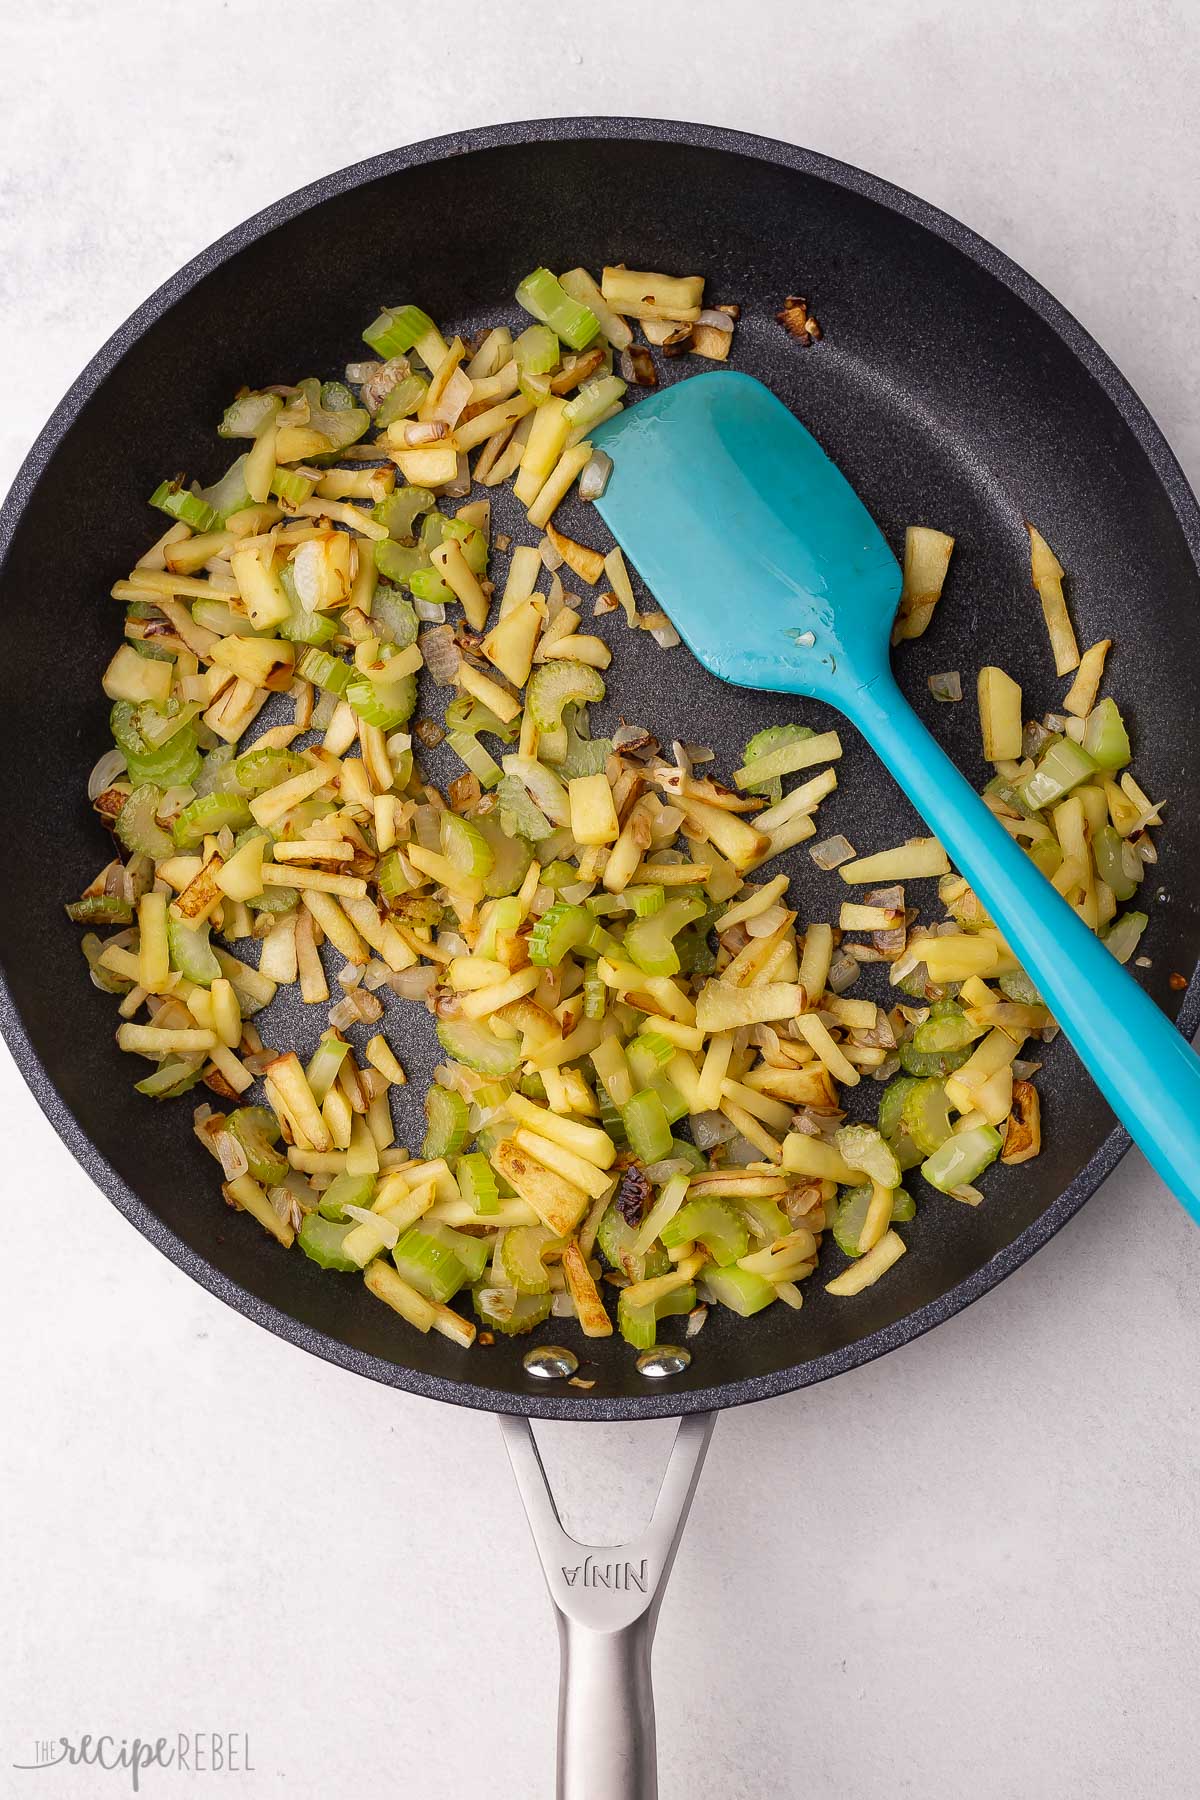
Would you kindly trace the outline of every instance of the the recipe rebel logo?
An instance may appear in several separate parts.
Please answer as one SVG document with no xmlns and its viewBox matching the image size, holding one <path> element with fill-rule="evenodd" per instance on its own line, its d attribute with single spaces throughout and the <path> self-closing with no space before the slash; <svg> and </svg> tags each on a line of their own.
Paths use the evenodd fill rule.
<svg viewBox="0 0 1200 1800">
<path fill-rule="evenodd" d="M 125 1775 L 134 1794 L 141 1792 L 142 1776 L 148 1771 L 229 1776 L 255 1773 L 247 1733 L 202 1731 L 161 1735 L 152 1739 L 86 1733 L 71 1737 L 64 1735 L 36 1740 L 33 1760 L 12 1762 L 14 1771 L 35 1772 L 56 1768 L 87 1768 Z"/>
<path fill-rule="evenodd" d="M 645 1558 L 636 1564 L 626 1560 L 598 1564 L 590 1554 L 582 1564 L 573 1567 L 561 1566 L 561 1571 L 568 1587 L 599 1588 L 615 1591 L 635 1590 L 646 1593 L 647 1565 Z"/>
</svg>

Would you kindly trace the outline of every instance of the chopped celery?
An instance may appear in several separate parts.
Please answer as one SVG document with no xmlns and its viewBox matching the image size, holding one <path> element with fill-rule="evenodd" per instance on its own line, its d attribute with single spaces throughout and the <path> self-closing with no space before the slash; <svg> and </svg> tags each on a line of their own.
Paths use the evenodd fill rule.
<svg viewBox="0 0 1200 1800">
<path fill-rule="evenodd" d="M 226 409 L 221 422 L 217 429 L 220 436 L 226 438 L 256 438 L 272 423 L 282 407 L 282 400 L 279 395 L 261 392 L 246 392 L 238 396 Z"/>
<path fill-rule="evenodd" d="M 554 834 L 555 828 L 531 798 L 522 781 L 514 775 L 504 774 L 497 786 L 496 791 L 500 809 L 501 826 L 509 836 L 516 836 L 534 844 Z"/>
<path fill-rule="evenodd" d="M 922 1053 L 940 1053 L 958 1051 L 973 1042 L 981 1034 L 967 1019 L 961 1009 L 956 1006 L 947 1006 L 944 1011 L 940 1006 L 930 1017 L 915 1028 L 911 1041 L 915 1050 Z"/>
<path fill-rule="evenodd" d="M 584 384 L 575 398 L 569 401 L 564 409 L 564 416 L 573 433 L 587 434 L 621 400 L 626 391 L 626 383 L 618 377 L 609 375 Z"/>
<path fill-rule="evenodd" d="M 910 1222 L 916 1215 L 916 1206 L 915 1199 L 903 1188 L 894 1191 L 892 1209 L 892 1224 Z"/>
<path fill-rule="evenodd" d="M 791 1226 L 787 1216 L 775 1202 L 767 1198 L 741 1197 L 734 1203 L 746 1219 L 754 1236 L 772 1242 L 788 1234 Z M 678 1152 L 686 1147 L 675 1139 L 674 1150 Z"/>
<path fill-rule="evenodd" d="M 556 369 L 561 357 L 561 349 L 555 333 L 545 324 L 534 324 L 521 333 L 513 342 L 513 357 L 521 371 L 542 375 Z"/>
<path fill-rule="evenodd" d="M 661 1242 L 667 1250 L 694 1241 L 701 1243 L 717 1267 L 726 1267 L 748 1253 L 749 1233 L 744 1217 L 733 1203 L 714 1198 L 703 1198 L 685 1203 L 660 1233 Z"/>
<path fill-rule="evenodd" d="M 131 922 L 133 915 L 131 903 L 118 895 L 99 894 L 88 896 L 76 902 L 68 904 L 65 909 L 69 918 L 75 923 L 126 924 Z M 105 991 L 124 992 L 128 990 L 128 983 L 121 983 L 110 988 L 105 977 Z M 100 975 L 105 975 L 105 971 L 97 971 Z"/>
<path fill-rule="evenodd" d="M 492 871 L 494 856 L 488 841 L 472 822 L 450 811 L 441 813 L 440 825 L 441 851 L 451 865 L 465 878 L 481 879 Z"/>
<path fill-rule="evenodd" d="M 529 938 L 529 958 L 532 963 L 541 967 L 554 968 L 569 954 L 587 940 L 593 928 L 593 917 L 585 907 L 557 902 L 537 921 Z"/>
<path fill-rule="evenodd" d="M 760 1311 L 777 1299 L 777 1288 L 764 1278 L 735 1266 L 722 1268 L 708 1264 L 702 1271 L 699 1278 L 717 1302 L 743 1317 L 748 1317 Z"/>
<path fill-rule="evenodd" d="M 665 889 L 659 884 L 646 884 L 646 885 L 626 887 L 620 897 L 637 918 L 642 919 L 652 917 L 662 911 L 665 904 Z"/>
<path fill-rule="evenodd" d="M 289 1174 L 287 1156 L 276 1148 L 280 1137 L 280 1128 L 274 1113 L 268 1108 L 260 1106 L 247 1106 L 236 1109 L 227 1116 L 226 1127 L 246 1156 L 250 1174 L 259 1182 L 269 1185 L 281 1184 Z"/>
<path fill-rule="evenodd" d="M 205 1059 L 203 1055 L 186 1057 L 167 1057 L 152 1074 L 134 1084 L 135 1090 L 144 1095 L 160 1100 L 178 1097 L 195 1086 L 202 1078 Z"/>
<path fill-rule="evenodd" d="M 215 509 L 202 499 L 181 486 L 178 482 L 163 481 L 150 497 L 149 504 L 157 508 L 172 518 L 187 525 L 196 532 L 205 532 L 213 528 L 218 522 L 218 515 Z"/>
<path fill-rule="evenodd" d="M 501 767 L 473 735 L 465 732 L 450 732 L 446 739 L 447 745 L 473 773 L 485 791 L 495 787 L 503 777 Z M 573 879 L 576 872 L 572 870 Z"/>
<path fill-rule="evenodd" d="M 909 1095 L 919 1087 L 924 1078 L 905 1074 L 895 1077 L 884 1089 L 879 1101 L 877 1123 L 881 1136 L 890 1141 L 903 1126 L 903 1110 Z"/>
<path fill-rule="evenodd" d="M 506 832 L 501 821 L 492 815 L 474 820 L 477 828 L 485 838 L 494 855 L 492 869 L 483 879 L 484 894 L 489 898 L 505 897 L 517 893 L 533 860 L 533 852 L 523 836 Z"/>
<path fill-rule="evenodd" d="M 602 979 L 593 975 L 587 975 L 584 981 L 584 1015 L 587 1019 L 595 1021 L 602 1020 L 606 1014 L 608 999 L 608 989 Z"/>
<path fill-rule="evenodd" d="M 651 976 L 672 976 L 680 971 L 680 959 L 672 940 L 678 932 L 704 914 L 706 908 L 703 900 L 682 897 L 669 900 L 656 912 L 638 917 L 627 927 L 624 940 L 625 953 L 632 962 Z"/>
<path fill-rule="evenodd" d="M 239 757 L 234 766 L 238 783 L 244 794 L 257 795 L 304 772 L 310 765 L 303 757 L 289 750 L 269 747 L 265 749 L 252 749 Z"/>
<path fill-rule="evenodd" d="M 835 1242 L 845 1255 L 857 1258 L 860 1254 L 859 1241 L 873 1194 L 873 1187 L 868 1184 L 843 1189 L 839 1195 L 831 1226 Z"/>
<path fill-rule="evenodd" d="M 971 1054 L 970 1043 L 954 1050 L 920 1051 L 910 1038 L 901 1045 L 898 1052 L 901 1066 L 906 1073 L 914 1076 L 943 1078 L 965 1063 Z"/>
<path fill-rule="evenodd" d="M 417 599 L 430 604 L 450 605 L 456 602 L 457 597 L 440 572 L 427 564 L 413 570 L 407 578 L 410 590 Z"/>
<path fill-rule="evenodd" d="M 114 829 L 119 840 L 131 852 L 150 856 L 158 859 L 170 855 L 174 846 L 172 837 L 156 824 L 155 814 L 163 798 L 160 790 L 151 783 L 136 788 L 125 802 L 115 820 Z"/>
<path fill-rule="evenodd" d="M 464 1284 L 478 1282 L 491 1255 L 489 1242 L 453 1229 L 437 1221 L 423 1220 L 405 1230 L 391 1254 L 398 1273 L 427 1298 L 437 1303 L 446 1303 Z"/>
<path fill-rule="evenodd" d="M 199 797 L 188 804 L 177 817 L 172 828 L 175 845 L 182 850 L 193 849 L 201 843 L 206 835 L 215 834 L 226 826 L 237 831 L 253 822 L 248 802 L 241 794 L 214 792 Z"/>
<path fill-rule="evenodd" d="M 433 1084 L 427 1091 L 425 1097 L 425 1112 L 427 1124 L 421 1155 L 425 1161 L 454 1155 L 461 1150 L 468 1136 L 468 1108 L 465 1099 L 455 1091 Z"/>
<path fill-rule="evenodd" d="M 670 1123 L 658 1092 L 647 1089 L 637 1093 L 620 1109 L 622 1122 L 631 1147 L 637 1156 L 646 1164 L 661 1161 L 669 1155 L 671 1144 Z"/>
<path fill-rule="evenodd" d="M 492 1214 L 498 1210 L 498 1193 L 496 1177 L 484 1155 L 478 1151 L 459 1156 L 456 1167 L 456 1177 L 462 1198 L 480 1215 Z"/>
<path fill-rule="evenodd" d="M 427 553 L 418 547 L 405 546 L 394 542 L 390 539 L 377 539 L 373 546 L 373 559 L 379 575 L 396 584 L 409 586 L 422 597 L 413 584 L 415 577 L 430 575 L 431 571 Z"/>
<path fill-rule="evenodd" d="M 380 428 L 384 428 L 395 421 L 411 417 L 417 413 L 429 390 L 429 383 L 413 372 L 401 378 L 383 398 L 373 416 L 373 423 Z"/>
<path fill-rule="evenodd" d="M 1107 947 L 1120 963 L 1127 963 L 1135 950 L 1148 924 L 1148 916 L 1142 912 L 1132 911 L 1122 914 L 1101 936 Z"/>
<path fill-rule="evenodd" d="M 322 1216 L 331 1221 L 347 1221 L 346 1206 L 354 1206 L 364 1210 L 371 1209 L 375 1197 L 376 1181 L 374 1174 L 353 1175 L 344 1172 L 337 1175 L 321 1195 L 319 1209 Z"/>
<path fill-rule="evenodd" d="M 550 327 L 553 333 L 572 350 L 583 350 L 599 332 L 599 322 L 590 308 L 570 297 L 550 270 L 543 267 L 534 270 L 519 284 L 515 296 L 519 304 L 543 324 Z"/>
<path fill-rule="evenodd" d="M 419 486 L 405 485 L 396 487 L 372 509 L 372 520 L 388 529 L 390 541 L 398 546 L 410 544 L 413 538 L 416 520 L 423 515 L 432 512 L 437 504 L 432 490 Z"/>
<path fill-rule="evenodd" d="M 207 922 L 199 927 L 193 928 L 169 915 L 167 922 L 168 941 L 171 967 L 179 972 L 188 980 L 207 988 L 221 975 L 221 969 L 209 942 L 210 927 Z"/>
<path fill-rule="evenodd" d="M 1003 1141 L 998 1131 L 989 1125 L 982 1125 L 952 1134 L 921 1166 L 921 1173 L 931 1185 L 946 1193 L 971 1184 L 999 1154 Z"/>
<path fill-rule="evenodd" d="M 355 1221 L 336 1222 L 316 1212 L 305 1215 L 298 1237 L 300 1247 L 308 1257 L 324 1269 L 342 1272 L 356 1272 L 359 1268 L 358 1262 L 345 1254 L 342 1246 L 349 1232 L 355 1228 Z"/>
<path fill-rule="evenodd" d="M 424 342 L 428 343 L 437 330 L 434 323 L 424 311 L 415 305 L 406 305 L 397 308 L 385 309 L 379 316 L 362 334 L 365 341 L 385 360 L 404 355 Z"/>
<path fill-rule="evenodd" d="M 1107 771 L 1115 771 L 1131 762 L 1132 754 L 1128 733 L 1121 714 L 1114 700 L 1110 697 L 1100 702 L 1087 717 L 1084 730 L 1083 747 L 1096 766 Z"/>
<path fill-rule="evenodd" d="M 535 1294 L 549 1292 L 551 1284 L 543 1259 L 548 1248 L 561 1245 L 563 1240 L 545 1226 L 537 1225 L 506 1230 L 501 1241 L 498 1256 L 499 1271 L 508 1283 L 519 1292 Z"/>
<path fill-rule="evenodd" d="M 407 649 L 417 642 L 418 622 L 413 605 L 393 590 L 379 585 L 372 598 L 371 613 L 372 625 L 377 628 L 383 640 L 398 649 Z"/>
<path fill-rule="evenodd" d="M 477 578 L 486 574 L 488 559 L 488 544 L 483 532 L 476 527 L 456 518 L 445 518 L 443 522 L 443 541 L 454 540 L 459 544 L 468 567 Z"/>
<path fill-rule="evenodd" d="M 834 1145 L 850 1168 L 861 1170 L 881 1186 L 894 1189 L 900 1183 L 900 1170 L 895 1157 L 876 1128 L 862 1123 L 842 1126 L 834 1135 Z"/>
<path fill-rule="evenodd" d="M 1116 900 L 1122 903 L 1132 898 L 1144 876 L 1144 867 L 1135 849 L 1110 825 L 1106 825 L 1092 835 L 1092 849 L 1098 875 L 1111 889 Z"/>
<path fill-rule="evenodd" d="M 309 647 L 299 658 L 296 665 L 296 674 L 325 690 L 340 696 L 344 694 L 354 672 L 352 666 L 337 656 L 316 647 Z"/>
<path fill-rule="evenodd" d="M 1021 792 L 1025 804 L 1036 811 L 1055 804 L 1074 788 L 1096 773 L 1097 764 L 1085 750 L 1068 738 L 1062 738 L 1046 751 L 1034 772 L 1024 783 Z"/>
<path fill-rule="evenodd" d="M 742 760 L 744 766 L 750 766 L 756 760 L 772 752 L 812 737 L 812 728 L 790 723 L 765 728 L 754 735 L 745 745 Z M 778 803 L 782 797 L 782 777 L 775 775 L 763 781 L 747 783 L 745 791 L 750 794 L 762 795 L 773 803 Z"/>
<path fill-rule="evenodd" d="M 393 731 L 407 723 L 415 709 L 417 697 L 416 676 L 410 674 L 386 685 L 378 685 L 365 676 L 354 676 L 346 685 L 344 697 L 354 711 L 369 724 L 386 731 Z"/>
<path fill-rule="evenodd" d="M 690 1283 L 675 1289 L 655 1301 L 633 1306 L 626 1299 L 627 1290 L 621 1290 L 618 1302 L 618 1328 L 622 1337 L 635 1349 L 651 1348 L 657 1340 L 657 1326 L 663 1318 L 688 1314 L 696 1304 L 696 1287 Z"/>
<path fill-rule="evenodd" d="M 604 698 L 605 685 L 598 671 L 589 665 L 565 660 L 556 660 L 539 665 L 533 672 L 526 691 L 526 706 L 533 721 L 540 731 L 559 726 L 564 706 L 568 703 L 581 704 L 597 703 Z"/>
<path fill-rule="evenodd" d="M 1022 1004 L 1033 1005 L 1044 1004 L 1040 992 L 1022 969 L 998 977 L 998 985 L 1007 998 Z"/>
<path fill-rule="evenodd" d="M 953 1132 L 953 1121 L 943 1082 L 933 1078 L 918 1079 L 903 1101 L 903 1124 L 905 1132 L 922 1156 L 932 1155 Z"/>
<path fill-rule="evenodd" d="M 671 1265 L 665 1250 L 659 1244 L 653 1244 L 644 1253 L 637 1253 L 633 1247 L 638 1232 L 622 1215 L 614 1201 L 609 1204 L 602 1216 L 597 1232 L 596 1243 L 603 1257 L 612 1269 L 627 1276 L 630 1281 L 639 1281 L 669 1273 Z"/>
<path fill-rule="evenodd" d="M 484 1283 L 473 1287 L 472 1296 L 475 1313 L 487 1328 L 504 1336 L 525 1335 L 549 1317 L 552 1301 L 550 1293 L 535 1295 L 518 1293 L 515 1289 Z"/>
<path fill-rule="evenodd" d="M 324 1031 L 304 1070 L 304 1077 L 317 1105 L 322 1105 L 352 1049 L 337 1030 Z M 370 1203 L 363 1201 L 363 1206 Z"/>
</svg>

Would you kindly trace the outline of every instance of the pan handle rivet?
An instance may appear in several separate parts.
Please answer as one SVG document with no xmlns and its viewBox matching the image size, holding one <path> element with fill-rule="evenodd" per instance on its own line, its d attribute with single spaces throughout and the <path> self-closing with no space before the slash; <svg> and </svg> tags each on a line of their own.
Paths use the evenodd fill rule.
<svg viewBox="0 0 1200 1800">
<path fill-rule="evenodd" d="M 557 1345 L 546 1344 L 533 1347 L 523 1356 L 523 1365 L 528 1374 L 540 1380 L 563 1379 L 574 1375 L 579 1366 L 577 1356 L 568 1348 Z"/>
<path fill-rule="evenodd" d="M 639 1373 L 648 1378 L 657 1380 L 664 1379 L 682 1372 L 691 1364 L 691 1354 L 685 1347 L 663 1344 L 643 1351 L 637 1358 L 636 1365 Z"/>
</svg>

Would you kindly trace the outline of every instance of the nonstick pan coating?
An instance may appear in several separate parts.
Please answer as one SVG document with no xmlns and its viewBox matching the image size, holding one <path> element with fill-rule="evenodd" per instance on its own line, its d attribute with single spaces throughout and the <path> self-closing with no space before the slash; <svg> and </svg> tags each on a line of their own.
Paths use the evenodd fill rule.
<svg viewBox="0 0 1200 1800">
<path fill-rule="evenodd" d="M 154 531 L 144 496 L 179 467 L 210 481 L 224 465 L 213 427 L 238 386 L 334 372 L 365 353 L 358 334 L 381 303 L 412 299 L 461 331 L 518 314 L 510 296 L 530 267 L 612 263 L 706 274 L 710 300 L 741 303 L 734 361 L 769 383 L 824 442 L 897 547 L 909 522 L 939 525 L 959 539 L 945 598 L 928 635 L 899 656 L 898 676 L 945 745 L 972 775 L 981 775 L 972 684 L 981 662 L 1001 661 L 1040 711 L 1060 701 L 1029 571 L 1024 519 L 1035 520 L 1066 566 L 1081 645 L 1113 635 L 1112 681 L 1134 729 L 1139 781 L 1173 803 L 1150 884 L 1149 988 L 1189 1034 L 1197 1026 L 1200 925 L 1190 872 L 1200 865 L 1200 814 L 1181 802 L 1193 773 L 1200 662 L 1200 522 L 1195 501 L 1156 426 L 1088 335 L 1027 276 L 963 227 L 888 184 L 800 149 L 708 128 L 640 121 L 585 120 L 505 126 L 415 146 L 341 172 L 256 217 L 203 254 L 147 302 L 89 365 L 38 440 L 5 506 L 0 527 L 5 777 L 0 784 L 0 840 L 11 848 L 0 900 L 0 1024 L 50 1121 L 120 1210 L 181 1267 L 245 1314 L 317 1354 L 410 1391 L 489 1409 L 588 1419 L 669 1414 L 774 1395 L 855 1366 L 937 1324 L 1008 1274 L 1072 1215 L 1119 1159 L 1128 1141 L 1064 1044 L 1054 1045 L 1041 1078 L 1046 1148 L 1034 1164 L 993 1171 L 978 1210 L 925 1194 L 902 1262 L 858 1300 L 836 1301 L 810 1282 L 801 1314 L 777 1307 L 747 1323 L 715 1309 L 685 1376 L 648 1393 L 620 1339 L 581 1345 L 591 1390 L 535 1391 L 520 1367 L 526 1339 L 468 1352 L 413 1332 L 350 1278 L 331 1278 L 220 1204 L 215 1166 L 189 1133 L 191 1100 L 156 1106 L 131 1092 L 132 1066 L 113 1046 L 113 1001 L 90 988 L 63 906 L 106 858 L 105 839 L 84 798 L 88 771 L 108 738 L 98 675 L 117 637 L 117 612 L 106 596 Z M 623 715 L 681 739 L 714 744 L 727 771 L 752 729 L 796 714 L 796 702 L 723 688 L 687 656 L 619 636 L 612 686 Z M 885 771 L 845 727 L 846 754 L 821 823 L 866 850 L 901 840 L 918 822 Z M 399 1138 L 419 1142 L 420 1097 L 435 1057 L 428 1014 L 395 1000 L 385 1021 L 411 1074 Z M 802 912 L 829 917 L 842 885 L 800 852 L 792 854 Z M 806 294 L 826 334 L 813 349 L 793 344 L 773 316 L 791 292 Z M 926 676 L 960 668 L 968 697 L 959 707 L 933 704 Z M 294 1006 L 286 1027 L 315 1042 L 325 1009 Z M 802 716 L 820 730 L 833 716 L 807 701 Z M 575 1341 L 575 1326 L 551 1320 L 542 1333 Z M 1167 981 L 1176 970 L 1193 977 L 1182 996 Z"/>
</svg>

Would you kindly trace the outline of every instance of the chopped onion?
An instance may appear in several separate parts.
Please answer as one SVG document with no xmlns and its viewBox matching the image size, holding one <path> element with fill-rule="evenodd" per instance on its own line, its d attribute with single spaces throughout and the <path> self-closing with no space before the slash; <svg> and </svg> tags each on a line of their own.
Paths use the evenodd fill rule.
<svg viewBox="0 0 1200 1800">
<path fill-rule="evenodd" d="M 728 1143 L 726 1153 L 727 1165 L 732 1166 L 744 1167 L 759 1163 L 764 1159 L 761 1148 L 739 1134 L 735 1135 Z"/>
<path fill-rule="evenodd" d="M 859 965 L 857 959 L 845 952 L 840 952 L 832 959 L 827 980 L 827 987 L 835 993 L 841 994 L 857 980 L 859 972 Z"/>
<path fill-rule="evenodd" d="M 550 572 L 556 571 L 563 566 L 564 558 L 547 534 L 540 541 L 537 547 L 543 567 Z"/>
<path fill-rule="evenodd" d="M 1042 1062 L 1035 1060 L 1015 1059 L 1012 1066 L 1014 1076 L 1019 1080 L 1028 1080 L 1042 1068 Z"/>
<path fill-rule="evenodd" d="M 458 456 L 457 472 L 454 479 L 441 489 L 442 494 L 451 497 L 466 497 L 471 491 L 471 476 L 466 455 L 460 452 Z"/>
<path fill-rule="evenodd" d="M 691 1116 L 690 1122 L 693 1141 L 700 1150 L 707 1150 L 718 1144 L 727 1143 L 737 1135 L 736 1129 L 720 1111 L 705 1111 Z"/>
<path fill-rule="evenodd" d="M 340 986 L 347 991 L 353 990 L 362 982 L 364 970 L 360 965 L 346 964 L 338 972 L 336 978 Z"/>
<path fill-rule="evenodd" d="M 645 1165 L 643 1172 L 648 1180 L 655 1185 L 660 1185 L 676 1175 L 689 1173 L 693 1166 L 687 1158 L 668 1158 L 656 1163 Z"/>
<path fill-rule="evenodd" d="M 698 1304 L 692 1309 L 687 1318 L 686 1337 L 691 1338 L 698 1334 L 705 1324 L 708 1316 L 708 1307 L 703 1304 Z"/>
<path fill-rule="evenodd" d="M 333 691 L 323 691 L 315 704 L 310 721 L 311 729 L 324 732 L 331 723 L 340 699 Z"/>
<path fill-rule="evenodd" d="M 776 904 L 745 922 L 745 929 L 748 936 L 756 939 L 768 937 L 784 923 L 788 916 L 786 909 L 781 905 Z"/>
<path fill-rule="evenodd" d="M 386 963 L 377 958 L 373 958 L 362 973 L 362 985 L 370 991 L 374 992 L 388 981 L 392 972 Z"/>
<path fill-rule="evenodd" d="M 644 748 L 650 745 L 657 747 L 657 742 L 644 727 L 632 724 L 622 723 L 613 734 L 612 739 L 614 750 L 621 751 L 636 748 Z"/>
<path fill-rule="evenodd" d="M 576 1302 L 566 1290 L 553 1292 L 551 1303 L 551 1314 L 555 1317 L 569 1318 L 577 1316 Z"/>
<path fill-rule="evenodd" d="M 650 628 L 650 635 L 656 644 L 663 649 L 671 649 L 680 645 L 681 639 L 678 633 L 670 623 L 662 626 L 654 626 Z"/>
<path fill-rule="evenodd" d="M 446 616 L 445 603 L 428 601 L 414 597 L 412 604 L 417 617 L 423 622 L 444 623 Z"/>
<path fill-rule="evenodd" d="M 453 628 L 446 623 L 420 635 L 419 647 L 430 675 L 439 686 L 453 686 L 462 661 L 461 653 L 454 639 Z"/>
<path fill-rule="evenodd" d="M 360 1224 L 368 1224 L 377 1229 L 383 1238 L 385 1247 L 389 1249 L 394 1248 L 399 1239 L 399 1228 L 380 1214 L 347 1202 L 343 1207 L 344 1214 Z"/>
<path fill-rule="evenodd" d="M 716 752 L 711 748 L 704 745 L 687 744 L 683 747 L 693 766 L 706 764 L 715 760 Z"/>
<path fill-rule="evenodd" d="M 436 982 L 436 969 L 430 965 L 418 964 L 404 970 L 392 973 L 387 984 L 399 997 L 414 1000 L 424 1000 Z"/>
<path fill-rule="evenodd" d="M 585 501 L 594 501 L 603 495 L 613 468 L 612 459 L 602 451 L 594 451 L 590 459 L 584 468 L 579 479 L 578 488 L 579 498 Z"/>
<path fill-rule="evenodd" d="M 721 310 L 707 307 L 700 312 L 695 323 L 712 327 L 728 334 L 732 334 L 735 322 L 731 315 Z"/>
<path fill-rule="evenodd" d="M 227 1181 L 231 1181 L 247 1173 L 249 1166 L 245 1151 L 229 1131 L 218 1131 L 205 1133 L 215 1155 L 220 1162 Z"/>
<path fill-rule="evenodd" d="M 842 834 L 821 841 L 809 847 L 809 854 L 816 867 L 824 871 L 834 870 L 844 863 L 853 859 L 857 854 L 854 848 Z"/>
<path fill-rule="evenodd" d="M 940 702 L 960 702 L 962 698 L 962 684 L 960 671 L 955 670 L 933 674 L 928 677 L 928 686 L 933 697 Z"/>
<path fill-rule="evenodd" d="M 897 1073 L 901 1066 L 899 1056 L 893 1053 L 887 1056 L 882 1064 L 870 1072 L 871 1078 L 878 1082 L 884 1082 L 890 1080 L 893 1075 Z"/>
<path fill-rule="evenodd" d="M 350 363 L 345 366 L 345 380 L 349 383 L 357 385 L 369 379 L 380 371 L 383 365 L 378 360 Z"/>
<path fill-rule="evenodd" d="M 93 802 L 116 780 L 125 774 L 126 769 L 125 758 L 119 749 L 113 747 L 100 757 L 92 770 L 87 783 L 88 800 Z"/>
</svg>

